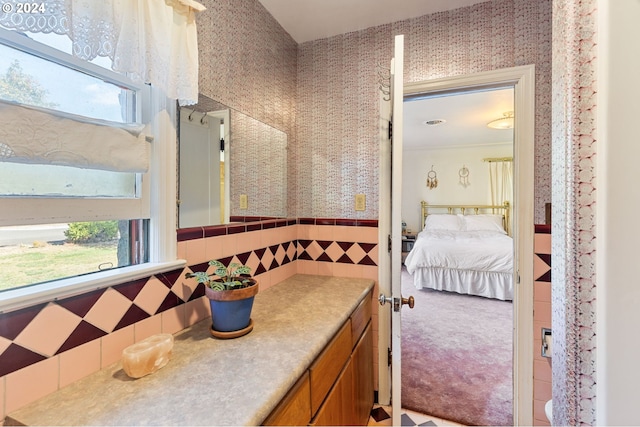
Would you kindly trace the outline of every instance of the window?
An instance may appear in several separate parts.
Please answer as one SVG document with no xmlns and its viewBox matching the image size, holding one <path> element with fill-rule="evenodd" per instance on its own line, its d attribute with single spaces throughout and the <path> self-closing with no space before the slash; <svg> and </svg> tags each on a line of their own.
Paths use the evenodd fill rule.
<svg viewBox="0 0 640 427">
<path fill-rule="evenodd" d="M 99 155 L 96 164 L 83 160 L 75 165 L 78 148 L 62 154 L 61 160 L 47 164 L 46 154 L 35 160 L 5 161 L 11 154 L 0 130 L 0 264 L 5 278 L 0 283 L 0 309 L 27 305 L 71 292 L 76 293 L 86 287 L 104 286 L 176 267 L 175 254 L 175 226 L 171 221 L 175 211 L 175 181 L 170 173 L 159 174 L 159 168 L 175 164 L 175 105 L 145 85 L 137 85 L 125 77 L 93 63 L 85 62 L 35 40 L 50 40 L 47 44 L 56 46 L 67 37 L 48 34 L 28 35 L 0 29 L 0 102 L 0 118 L 17 102 L 20 106 L 39 107 L 38 114 L 60 115 L 63 120 L 83 120 L 82 124 L 64 123 L 72 127 L 91 126 L 113 123 L 113 129 L 128 129 L 126 123 L 148 124 L 154 134 L 148 152 L 149 171 L 120 170 L 117 152 L 113 156 L 114 167 L 104 165 L 104 158 L 112 155 Z M 34 140 L 61 140 L 63 147 L 68 133 L 47 135 L 49 121 L 34 118 Z M 103 144 L 103 139 L 85 139 L 79 131 L 80 150 L 95 151 Z M 126 160 L 130 153 L 120 149 L 121 158 Z"/>
</svg>

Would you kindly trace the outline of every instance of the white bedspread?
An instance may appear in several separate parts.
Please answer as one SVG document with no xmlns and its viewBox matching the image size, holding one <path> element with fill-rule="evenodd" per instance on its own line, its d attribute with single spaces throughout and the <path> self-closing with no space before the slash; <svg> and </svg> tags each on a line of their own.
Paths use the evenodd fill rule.
<svg viewBox="0 0 640 427">
<path fill-rule="evenodd" d="M 424 287 L 509 300 L 513 298 L 512 280 L 513 268 L 513 238 L 501 233 L 488 231 L 423 231 L 419 235 L 413 248 L 406 258 L 405 265 L 408 272 L 414 276 L 414 283 L 418 289 Z"/>
</svg>

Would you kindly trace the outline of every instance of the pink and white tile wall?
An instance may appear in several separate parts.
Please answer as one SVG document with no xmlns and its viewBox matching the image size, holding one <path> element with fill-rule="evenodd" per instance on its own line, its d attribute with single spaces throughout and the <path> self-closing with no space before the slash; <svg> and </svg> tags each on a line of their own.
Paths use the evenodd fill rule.
<svg viewBox="0 0 640 427">
<path fill-rule="evenodd" d="M 536 225 L 534 239 L 534 354 L 534 400 L 533 404 L 534 410 L 533 417 L 535 426 L 546 426 L 550 425 L 544 411 L 545 403 L 552 398 L 552 378 L 551 367 L 552 359 L 542 357 L 542 328 L 551 328 L 551 285 L 551 225 Z"/>
<path fill-rule="evenodd" d="M 147 337 L 161 332 L 174 333 L 209 317 L 209 308 L 202 286 L 185 277 L 185 272 L 206 269 L 209 259 L 219 259 L 226 263 L 234 261 L 250 265 L 263 290 L 297 273 L 369 278 L 377 282 L 378 238 L 377 222 L 333 219 L 314 220 L 309 218 L 298 220 L 269 220 L 263 222 L 183 229 L 178 232 L 178 256 L 187 260 L 187 267 L 147 278 L 117 285 L 77 296 L 0 315 L 0 398 L 0 417 L 119 360 L 124 348 Z M 377 333 L 377 302 L 372 300 L 374 329 Z"/>
</svg>

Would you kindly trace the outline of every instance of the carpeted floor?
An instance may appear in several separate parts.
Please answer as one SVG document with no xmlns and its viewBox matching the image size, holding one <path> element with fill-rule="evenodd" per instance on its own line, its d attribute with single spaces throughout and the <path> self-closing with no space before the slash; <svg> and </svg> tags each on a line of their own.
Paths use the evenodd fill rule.
<svg viewBox="0 0 640 427">
<path fill-rule="evenodd" d="M 404 270 L 402 279 L 403 296 L 414 295 L 416 308 L 402 310 L 402 406 L 415 411 L 468 425 L 513 425 L 512 408 L 512 303 L 479 297 L 415 288 L 410 275 Z"/>
</svg>

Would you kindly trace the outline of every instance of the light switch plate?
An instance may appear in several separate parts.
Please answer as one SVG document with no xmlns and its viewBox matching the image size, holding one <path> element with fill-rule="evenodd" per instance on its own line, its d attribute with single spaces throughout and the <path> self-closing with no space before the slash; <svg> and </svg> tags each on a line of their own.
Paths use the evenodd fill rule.
<svg viewBox="0 0 640 427">
<path fill-rule="evenodd" d="M 240 209 L 248 209 L 248 196 L 245 194 L 241 194 L 240 197 Z"/>
<path fill-rule="evenodd" d="M 355 197 L 355 210 L 358 211 L 364 211 L 366 208 L 366 198 L 365 194 L 356 194 Z"/>
</svg>

